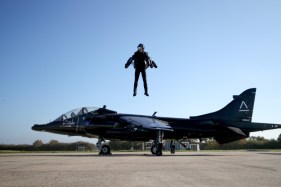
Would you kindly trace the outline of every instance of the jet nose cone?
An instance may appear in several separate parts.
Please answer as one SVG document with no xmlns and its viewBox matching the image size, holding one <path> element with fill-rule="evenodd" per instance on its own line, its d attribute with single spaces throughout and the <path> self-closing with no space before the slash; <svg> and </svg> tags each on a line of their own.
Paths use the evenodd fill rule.
<svg viewBox="0 0 281 187">
<path fill-rule="evenodd" d="M 41 128 L 45 125 L 42 125 L 34 124 L 31 129 L 35 131 L 43 131 L 43 128 Z"/>
</svg>

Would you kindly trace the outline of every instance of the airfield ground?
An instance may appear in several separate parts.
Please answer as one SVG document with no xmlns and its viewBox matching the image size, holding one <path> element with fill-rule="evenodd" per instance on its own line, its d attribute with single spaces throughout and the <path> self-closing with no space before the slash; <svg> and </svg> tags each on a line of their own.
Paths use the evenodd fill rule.
<svg viewBox="0 0 281 187">
<path fill-rule="evenodd" d="M 177 152 L 174 156 L 165 151 L 162 157 L 153 156 L 148 152 L 115 152 L 110 156 L 98 156 L 97 153 L 36 153 L 14 154 L 0 154 L 0 187 L 11 186 L 96 186 L 180 186 L 272 186 L 280 186 L 281 182 L 281 152 L 242 152 Z"/>
</svg>

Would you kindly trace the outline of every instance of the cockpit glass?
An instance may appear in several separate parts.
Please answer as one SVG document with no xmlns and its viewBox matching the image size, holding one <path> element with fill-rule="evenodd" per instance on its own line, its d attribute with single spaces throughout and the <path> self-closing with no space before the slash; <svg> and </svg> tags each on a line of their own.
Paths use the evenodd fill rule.
<svg viewBox="0 0 281 187">
<path fill-rule="evenodd" d="M 80 107 L 82 108 L 78 108 L 70 111 L 64 114 L 63 114 L 60 116 L 55 120 L 53 121 L 60 122 L 58 121 L 63 121 L 67 119 L 71 118 L 85 114 L 89 112 L 93 112 L 99 109 L 98 107 Z"/>
</svg>

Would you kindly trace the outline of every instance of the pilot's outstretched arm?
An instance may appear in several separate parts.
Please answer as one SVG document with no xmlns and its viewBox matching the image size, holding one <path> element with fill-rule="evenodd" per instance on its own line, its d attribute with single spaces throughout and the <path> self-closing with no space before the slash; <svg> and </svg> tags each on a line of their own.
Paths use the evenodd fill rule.
<svg viewBox="0 0 281 187">
<path fill-rule="evenodd" d="M 130 57 L 125 65 L 125 68 L 128 68 L 131 64 L 133 62 L 133 58 L 131 57 Z"/>
</svg>

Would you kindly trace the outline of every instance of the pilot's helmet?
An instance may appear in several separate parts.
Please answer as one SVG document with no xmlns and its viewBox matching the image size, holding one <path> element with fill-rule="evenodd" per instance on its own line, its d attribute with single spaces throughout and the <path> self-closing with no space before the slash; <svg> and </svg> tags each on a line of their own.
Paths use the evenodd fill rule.
<svg viewBox="0 0 281 187">
<path fill-rule="evenodd" d="M 138 46 L 138 48 L 140 48 L 144 49 L 144 46 L 141 42 Z"/>
</svg>

